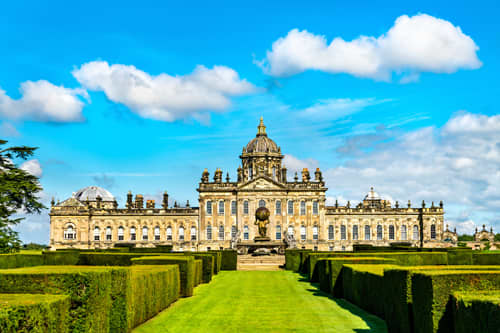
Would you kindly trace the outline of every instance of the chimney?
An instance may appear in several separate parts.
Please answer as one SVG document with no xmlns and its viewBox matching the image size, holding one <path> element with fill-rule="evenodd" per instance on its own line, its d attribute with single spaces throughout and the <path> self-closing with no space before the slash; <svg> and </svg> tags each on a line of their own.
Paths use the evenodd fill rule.
<svg viewBox="0 0 500 333">
<path fill-rule="evenodd" d="M 143 209 L 144 205 L 144 199 L 142 195 L 141 194 L 137 194 L 135 198 L 135 208 L 138 209 Z"/>
</svg>

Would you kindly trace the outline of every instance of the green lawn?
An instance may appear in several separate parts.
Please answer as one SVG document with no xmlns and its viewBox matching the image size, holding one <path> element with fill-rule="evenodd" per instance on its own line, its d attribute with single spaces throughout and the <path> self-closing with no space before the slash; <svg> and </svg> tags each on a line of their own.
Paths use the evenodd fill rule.
<svg viewBox="0 0 500 333">
<path fill-rule="evenodd" d="M 156 332 L 281 332 L 285 331 L 308 332 L 387 332 L 385 322 L 342 300 L 329 298 L 316 287 L 304 281 L 300 275 L 287 271 L 225 271 L 214 277 L 211 283 L 197 287 L 193 297 L 181 299 L 154 318 L 134 330 L 135 333 Z"/>
</svg>

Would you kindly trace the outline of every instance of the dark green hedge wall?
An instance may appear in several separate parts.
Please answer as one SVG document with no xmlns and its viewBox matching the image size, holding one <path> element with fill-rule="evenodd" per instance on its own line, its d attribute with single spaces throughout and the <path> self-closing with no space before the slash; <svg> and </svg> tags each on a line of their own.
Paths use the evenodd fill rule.
<svg viewBox="0 0 500 333">
<path fill-rule="evenodd" d="M 449 250 L 447 253 L 448 261 L 448 265 L 472 265 L 473 261 L 472 250 L 468 249 L 456 249 L 454 250 Z"/>
<path fill-rule="evenodd" d="M 412 282 L 413 312 L 415 332 L 449 332 L 453 330 L 453 321 L 451 305 L 449 303 L 451 293 L 455 291 L 465 291 L 496 290 L 500 289 L 500 272 L 474 271 L 457 271 L 449 270 L 445 271 L 438 270 L 436 271 L 416 272 L 411 276 Z"/>
<path fill-rule="evenodd" d="M 500 265 L 500 252 L 474 252 L 473 255 L 473 260 L 472 260 L 474 265 Z"/>
<path fill-rule="evenodd" d="M 195 259 L 191 256 L 168 256 L 151 256 L 147 257 L 133 258 L 132 261 L 133 265 L 179 265 L 181 288 L 181 296 L 186 297 L 192 296 L 194 287 L 195 278 L 194 274 L 195 266 Z"/>
<path fill-rule="evenodd" d="M 221 270 L 237 270 L 237 252 L 236 250 L 232 250 L 226 249 L 228 250 L 224 250 L 220 253 L 222 254 L 222 259 Z"/>
<path fill-rule="evenodd" d="M 496 333 L 500 332 L 500 291 L 479 292 L 457 292 L 452 294 L 451 304 L 453 312 L 454 332 L 457 333 Z"/>
<path fill-rule="evenodd" d="M 68 327 L 68 316 L 71 304 L 70 297 L 63 295 L 44 295 L 22 294 L 0 294 L 0 332 L 5 333 L 13 333 L 18 332 L 22 333 L 35 332 L 51 332 L 64 333 L 69 332 Z"/>
<path fill-rule="evenodd" d="M 77 265 L 79 262 L 81 251 L 43 251 L 43 259 L 44 265 Z"/>
<path fill-rule="evenodd" d="M 43 265 L 43 256 L 40 254 L 0 254 L 0 269 L 24 267 Z"/>
<path fill-rule="evenodd" d="M 220 272 L 222 265 L 222 251 L 216 251 L 212 250 L 214 251 L 201 252 L 204 253 L 210 253 L 214 255 L 214 265 L 215 263 L 214 270 L 214 274 L 218 274 Z"/>
<path fill-rule="evenodd" d="M 195 278 L 194 282 L 194 286 L 197 286 L 202 283 L 203 269 L 202 259 L 195 259 L 195 265 L 194 274 Z"/>
</svg>

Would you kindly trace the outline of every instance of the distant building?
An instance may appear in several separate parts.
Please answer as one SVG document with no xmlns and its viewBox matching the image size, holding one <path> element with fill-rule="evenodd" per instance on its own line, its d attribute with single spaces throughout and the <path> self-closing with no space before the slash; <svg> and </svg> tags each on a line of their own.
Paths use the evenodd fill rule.
<svg viewBox="0 0 500 333">
<path fill-rule="evenodd" d="M 380 197 L 372 188 L 361 203 L 352 208 L 349 202 L 345 205 L 325 206 L 326 187 L 320 170 L 316 169 L 313 175 L 305 168 L 299 177 L 296 172 L 292 181 L 288 181 L 286 166 L 282 165 L 283 156 L 280 148 L 267 136 L 266 129 L 261 118 L 256 137 L 244 147 L 240 156 L 241 164 L 238 168 L 236 181 L 231 181 L 228 172 L 225 177 L 221 169 L 216 169 L 212 181 L 207 170 L 203 171 L 199 185 L 199 207 L 178 207 L 176 202 L 172 207 L 165 192 L 160 208 L 156 208 L 154 200 L 148 200 L 144 206 L 144 197 L 138 193 L 134 199 L 132 193 L 128 193 L 125 208 L 119 208 L 114 196 L 106 190 L 95 186 L 82 189 L 65 201 L 52 205 L 50 213 L 51 225 L 50 244 L 52 248 L 107 248 L 119 243 L 134 243 L 138 246 L 173 245 L 175 250 L 201 250 L 227 248 L 237 248 L 244 252 L 252 244 L 258 233 L 254 214 L 257 208 L 264 206 L 271 212 L 267 234 L 276 246 L 339 251 L 352 249 L 354 244 L 369 244 L 377 246 L 386 246 L 394 242 L 405 242 L 417 246 L 431 247 L 443 245 L 443 204 L 417 207 L 412 207 L 409 201 L 406 207 L 402 207 L 396 202 L 395 206 Z"/>
</svg>

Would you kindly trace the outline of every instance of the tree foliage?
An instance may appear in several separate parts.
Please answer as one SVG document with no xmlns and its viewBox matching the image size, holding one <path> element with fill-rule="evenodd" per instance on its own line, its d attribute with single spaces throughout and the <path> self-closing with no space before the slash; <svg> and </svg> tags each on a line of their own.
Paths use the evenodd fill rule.
<svg viewBox="0 0 500 333">
<path fill-rule="evenodd" d="M 17 233 L 11 227 L 21 222 L 24 218 L 16 217 L 12 217 L 17 213 L 27 213 L 25 214 L 40 213 L 44 207 L 39 200 L 38 194 L 42 191 L 38 177 L 35 176 L 19 168 L 14 161 L 19 160 L 25 160 L 33 155 L 36 148 L 24 146 L 18 146 L 3 148 L 8 141 L 0 140 L 0 253 L 12 252 L 20 250 L 20 241 Z"/>
<path fill-rule="evenodd" d="M 458 237 L 458 241 L 463 241 L 461 242 L 468 241 L 474 241 L 474 236 L 472 235 L 462 234 L 464 235 L 459 235 Z"/>
</svg>

